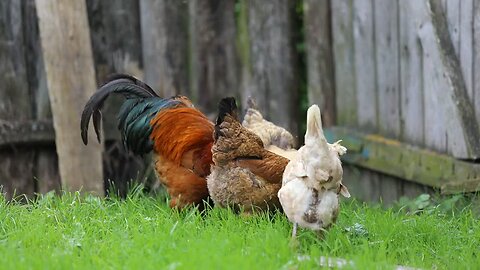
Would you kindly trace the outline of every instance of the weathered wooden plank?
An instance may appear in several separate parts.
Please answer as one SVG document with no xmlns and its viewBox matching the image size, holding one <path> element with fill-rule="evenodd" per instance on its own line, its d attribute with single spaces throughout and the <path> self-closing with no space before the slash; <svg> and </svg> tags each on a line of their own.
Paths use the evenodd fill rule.
<svg viewBox="0 0 480 270">
<path fill-rule="evenodd" d="M 35 180 L 37 181 L 36 192 L 43 194 L 52 191 L 60 191 L 61 187 L 61 182 L 59 173 L 58 162 L 58 157 L 55 148 L 51 146 L 45 147 L 41 147 L 37 145 L 36 147 L 38 152 L 37 152 L 35 168 L 34 175 Z"/>
<path fill-rule="evenodd" d="M 394 140 L 389 139 L 373 134 L 363 134 L 351 129 L 334 127 L 325 130 L 326 137 L 330 141 L 343 140 L 342 144 L 346 146 L 348 150 L 347 154 L 342 157 L 342 161 L 348 164 L 365 168 L 421 184 L 439 188 L 447 183 L 457 183 L 471 180 L 475 180 L 480 173 L 480 164 L 463 161 L 453 158 L 453 157 L 417 147 Z"/>
<path fill-rule="evenodd" d="M 24 15 L 25 30 L 24 31 L 26 48 L 26 63 L 27 73 L 30 95 L 33 102 L 33 112 L 35 121 L 26 122 L 19 126 L 20 129 L 27 128 L 25 131 L 11 129 L 10 132 L 2 132 L 4 140 L 0 144 L 24 143 L 34 146 L 36 151 L 33 172 L 36 183 L 35 188 L 35 192 L 45 193 L 54 190 L 58 191 L 61 187 L 57 156 L 54 142 L 55 138 L 52 120 L 51 108 L 49 98 L 44 65 L 41 48 L 38 25 L 38 19 L 34 0 L 24 1 L 25 8 Z M 34 141 L 25 141 L 25 139 L 34 139 Z M 36 138 L 31 138 L 33 134 Z M 19 123 L 13 123 L 14 125 Z"/>
<path fill-rule="evenodd" d="M 461 40 L 460 31 L 461 9 L 460 7 L 461 3 L 465 0 L 446 0 L 446 6 L 441 5 L 441 10 L 443 10 L 447 20 L 448 30 L 455 51 L 457 55 L 459 55 L 460 45 L 460 38 Z"/>
<path fill-rule="evenodd" d="M 470 100 L 473 101 L 473 34 L 473 0 L 461 0 L 460 3 L 460 22 L 459 27 L 460 37 L 459 56 L 460 64 L 464 80 L 468 94 Z"/>
<path fill-rule="evenodd" d="M 472 179 L 467 181 L 455 182 L 447 183 L 441 186 L 441 193 L 444 194 L 466 193 L 471 192 L 477 192 L 480 188 L 480 178 L 475 178 L 477 179 Z"/>
<path fill-rule="evenodd" d="M 4 121 L 9 120 L 22 121 L 32 118 L 32 113 L 31 102 L 28 87 L 25 53 L 24 26 L 23 5 L 21 1 L 0 1 L 0 82 L 0 119 Z M 22 194 L 33 195 L 34 191 L 33 172 L 32 172 L 34 152 L 30 149 L 26 148 L 11 148 L 0 151 L 0 185 L 10 198 L 15 194 L 17 195 Z"/>
<path fill-rule="evenodd" d="M 92 49 L 94 58 L 97 80 L 101 85 L 111 73 L 127 73 L 135 76 L 139 78 L 143 78 L 143 72 L 141 68 L 142 60 L 142 49 L 139 12 L 139 2 L 127 0 L 108 1 L 94 0 L 86 0 L 87 5 L 88 15 L 92 44 Z"/>
<path fill-rule="evenodd" d="M 399 64 L 398 31 L 398 5 L 397 1 L 374 0 L 375 35 L 376 61 L 377 71 L 380 73 L 376 76 L 378 92 L 378 117 L 379 131 L 383 134 L 396 138 L 401 135 L 400 116 L 400 97 Z"/>
<path fill-rule="evenodd" d="M 426 20 L 427 15 L 425 11 L 426 1 L 410 0 L 399 1 L 399 21 L 400 27 L 399 31 L 400 59 L 400 66 L 401 82 L 400 86 L 401 98 L 401 102 L 400 109 L 402 113 L 401 118 L 403 128 L 402 138 L 407 142 L 422 146 L 424 143 L 424 130 L 425 126 L 424 121 L 424 104 L 423 57 L 423 53 L 418 34 L 418 29 L 422 23 Z"/>
<path fill-rule="evenodd" d="M 96 88 L 94 66 L 88 25 L 86 5 L 83 1 L 66 2 L 58 0 L 54 1 L 48 0 L 37 0 L 36 4 L 39 20 L 39 27 L 48 87 L 54 119 L 57 151 L 59 159 L 59 167 L 63 188 L 67 190 L 82 190 L 100 195 L 104 195 L 102 169 L 102 146 L 96 143 L 93 131 L 89 135 L 91 143 L 87 146 L 81 144 L 78 128 L 80 123 L 80 115 L 85 103 Z"/>
<path fill-rule="evenodd" d="M 43 118 L 47 120 L 42 119 L 38 120 L 10 121 L 0 121 L 0 148 L 4 148 L 9 146 L 27 144 L 25 145 L 46 144 L 54 144 L 55 140 L 55 135 L 52 118 Z M 111 141 L 116 139 L 118 131 L 116 129 L 105 132 L 104 137 L 106 141 Z"/>
<path fill-rule="evenodd" d="M 442 10 L 445 12 L 450 36 L 456 55 L 459 60 L 462 73 L 469 97 L 473 100 L 472 77 L 472 63 L 473 25 L 473 0 L 446 0 L 446 6 L 442 6 Z"/>
<path fill-rule="evenodd" d="M 355 74 L 356 96 L 358 104 L 357 106 L 358 124 L 362 129 L 370 131 L 377 131 L 378 123 L 378 108 L 379 102 L 377 94 L 376 83 L 375 50 L 374 35 L 374 18 L 373 0 L 357 0 L 353 2 L 353 26 L 354 40 Z"/>
<path fill-rule="evenodd" d="M 333 39 L 333 47 L 335 63 L 336 104 L 337 108 L 337 116 L 338 124 L 349 126 L 357 126 L 357 104 L 356 97 L 355 72 L 354 41 L 353 32 L 353 4 L 352 0 L 336 0 L 331 2 Z"/>
<path fill-rule="evenodd" d="M 449 36 L 446 19 L 438 2 L 431 0 L 427 6 L 430 18 L 419 28 L 419 34 L 424 52 L 424 71 L 426 111 L 425 116 L 426 128 L 425 132 L 426 144 L 440 151 L 446 151 L 459 158 L 477 158 L 480 154 L 480 145 L 477 139 L 480 135 L 472 104 L 468 99 L 468 95 L 458 59 L 455 54 L 453 46 Z M 438 109 L 433 112 L 433 108 L 441 108 L 440 113 Z"/>
<path fill-rule="evenodd" d="M 430 187 L 416 183 L 408 181 L 403 181 L 403 179 L 399 179 L 399 181 L 401 181 L 402 186 L 402 190 L 401 197 L 414 198 L 415 198 L 422 194 L 429 193 L 433 193 L 433 191 Z"/>
<path fill-rule="evenodd" d="M 189 70 L 188 31 L 188 3 L 184 1 L 179 1 L 171 0 L 165 1 L 141 0 L 140 5 L 141 33 L 144 69 L 145 73 L 145 82 L 151 85 L 162 96 L 168 97 L 177 93 L 185 94 L 190 96 L 188 74 Z"/>
<path fill-rule="evenodd" d="M 248 20 L 248 26 L 246 30 L 248 34 L 248 53 L 242 55 L 249 57 L 241 62 L 248 67 L 242 70 L 248 74 L 241 75 L 249 81 L 243 84 L 242 95 L 242 101 L 246 101 L 247 97 L 251 96 L 256 100 L 259 107 L 265 114 L 267 118 L 278 125 L 286 128 L 294 134 L 298 131 L 297 77 L 296 59 L 294 53 L 294 45 L 292 39 L 292 14 L 294 1 L 288 0 L 277 0 L 273 1 L 248 1 L 246 9 Z"/>
<path fill-rule="evenodd" d="M 335 106 L 335 91 L 333 55 L 331 43 L 330 0 L 306 0 L 304 7 L 305 31 L 307 70 L 307 87 L 309 103 L 319 104 L 322 114 L 322 122 L 325 127 L 332 126 L 335 122 L 336 109 Z"/>
<path fill-rule="evenodd" d="M 343 182 L 348 188 L 352 196 L 357 199 L 362 201 L 377 202 L 380 200 L 381 193 L 380 179 L 379 175 L 373 171 L 355 166 L 350 164 L 344 163 L 343 166 L 344 173 L 343 176 Z"/>
<path fill-rule="evenodd" d="M 0 147 L 4 148 L 10 146 L 14 144 L 37 144 L 54 143 L 54 131 L 53 126 L 51 121 L 39 121 L 25 120 L 23 121 L 4 121 L 0 122 Z"/>
<path fill-rule="evenodd" d="M 473 74 L 473 84 L 474 108 L 477 120 L 480 119 L 480 0 L 474 0 L 474 7 L 472 11 L 473 15 Z"/>
<path fill-rule="evenodd" d="M 396 177 L 395 177 L 387 175 L 378 174 L 378 179 L 379 177 L 380 186 L 379 191 L 380 189 L 380 194 L 379 196 L 382 203 L 382 205 L 391 205 L 396 201 L 403 195 L 402 192 L 402 180 Z"/>
<path fill-rule="evenodd" d="M 220 0 L 208 1 L 194 0 L 189 2 L 190 32 L 191 72 L 191 90 L 197 105 L 206 112 L 216 114 L 218 101 L 223 97 L 228 96 L 239 97 L 238 82 L 239 75 L 238 70 L 238 59 L 236 47 L 235 0 Z"/>
<path fill-rule="evenodd" d="M 434 37 L 430 37 L 430 44 L 425 44 L 425 42 L 421 40 L 422 49 L 423 54 L 422 58 L 423 68 L 424 94 L 424 130 L 425 146 L 440 152 L 447 152 L 447 125 L 445 125 L 443 120 L 444 114 L 444 110 L 438 94 L 441 87 L 441 81 L 442 71 L 437 67 L 439 59 L 438 53 L 432 55 L 432 51 L 436 49 L 436 41 Z M 420 39 L 421 35 L 420 29 L 425 28 L 423 25 L 428 23 L 429 31 L 429 35 L 433 35 L 433 27 L 429 18 L 420 24 L 420 28 L 416 29 Z M 422 10 L 426 15 L 430 11 L 426 8 Z M 435 48 L 427 47 L 425 46 L 432 46 Z"/>
</svg>

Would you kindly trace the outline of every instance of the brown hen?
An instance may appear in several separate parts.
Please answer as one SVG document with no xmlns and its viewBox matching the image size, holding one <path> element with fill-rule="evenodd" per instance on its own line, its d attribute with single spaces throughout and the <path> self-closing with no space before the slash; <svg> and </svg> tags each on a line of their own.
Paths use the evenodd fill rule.
<svg viewBox="0 0 480 270">
<path fill-rule="evenodd" d="M 238 120 L 236 103 L 234 98 L 224 98 L 219 105 L 219 114 L 216 121 L 214 135 L 214 144 L 212 148 L 213 164 L 211 168 L 211 173 L 207 178 L 207 184 L 210 195 L 215 204 L 222 207 L 228 206 L 238 210 L 242 209 L 247 212 L 279 208 L 280 206 L 277 193 L 281 186 L 283 172 L 289 160 L 266 150 L 260 138 L 252 132 L 243 127 Z"/>
</svg>

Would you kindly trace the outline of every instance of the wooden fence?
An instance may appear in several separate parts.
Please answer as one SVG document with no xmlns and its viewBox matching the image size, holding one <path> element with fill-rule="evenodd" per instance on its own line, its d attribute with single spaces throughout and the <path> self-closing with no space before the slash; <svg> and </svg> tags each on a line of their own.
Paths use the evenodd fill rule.
<svg viewBox="0 0 480 270">
<path fill-rule="evenodd" d="M 480 157 L 478 120 L 480 116 L 480 79 L 477 75 L 480 68 L 480 1 L 458 0 L 436 1 L 401 0 L 395 1 L 365 0 L 341 0 L 331 2 L 332 22 L 338 121 L 337 125 L 349 127 L 347 131 L 337 131 L 335 135 L 351 135 L 358 131 L 377 134 L 396 140 L 387 142 L 357 134 L 352 136 L 364 142 L 363 146 L 371 150 L 367 158 L 354 159 L 355 153 L 346 159 L 353 164 L 431 186 L 443 188 L 446 193 L 455 185 L 455 189 L 478 189 L 478 166 L 473 163 Z M 359 176 L 366 193 L 370 186 L 379 186 L 386 200 L 394 199 L 412 189 L 412 185 L 370 172 L 361 172 Z M 436 151 L 436 153 L 424 153 L 405 144 Z M 391 145 L 401 142 L 405 143 L 396 149 Z M 415 149 L 409 152 L 401 150 L 406 148 Z M 470 162 L 458 162 L 459 158 Z"/>
<path fill-rule="evenodd" d="M 475 72 L 480 61 L 477 52 L 480 39 L 480 6 L 477 0 L 430 1 L 426 0 L 280 0 L 264 1 L 242 0 L 192 0 L 188 1 L 122 0 L 115 1 L 85 0 L 91 43 L 82 46 L 91 46 L 97 84 L 101 84 L 110 73 L 123 72 L 142 78 L 163 96 L 179 93 L 189 96 L 201 110 L 213 117 L 218 99 L 228 95 L 236 96 L 243 105 L 248 96 L 253 96 L 262 110 L 270 120 L 291 130 L 301 142 L 307 104 L 320 103 L 325 125 L 334 127 L 327 131 L 331 139 L 343 138 L 351 150 L 345 158 L 345 180 L 361 199 L 392 201 L 403 195 L 414 195 L 453 182 L 468 182 L 470 189 L 476 188 L 477 166 L 473 163 L 480 155 L 479 127 L 476 120 L 480 115 L 480 84 Z M 0 4 L 0 182 L 7 194 L 31 194 L 59 188 L 60 182 L 44 60 L 41 48 L 35 0 L 4 0 Z M 107 138 L 103 158 L 104 176 L 123 190 L 127 179 L 142 178 L 145 170 L 142 160 L 126 154 L 118 142 L 114 115 L 121 100 L 115 99 L 107 104 L 104 129 Z"/>
</svg>

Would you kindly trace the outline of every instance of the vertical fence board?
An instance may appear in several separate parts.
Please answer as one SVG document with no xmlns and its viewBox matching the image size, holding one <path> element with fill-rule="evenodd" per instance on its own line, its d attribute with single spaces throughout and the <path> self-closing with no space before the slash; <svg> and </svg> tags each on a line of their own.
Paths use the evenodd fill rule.
<svg viewBox="0 0 480 270">
<path fill-rule="evenodd" d="M 380 188 L 381 182 L 380 175 L 372 171 L 365 169 L 361 169 L 357 167 L 346 164 L 343 165 L 344 171 L 343 182 L 348 188 L 354 197 L 360 200 L 365 201 L 373 201 L 378 202 L 381 196 L 380 192 Z"/>
<path fill-rule="evenodd" d="M 24 54 L 25 46 L 25 42 L 23 34 L 24 27 L 23 18 L 23 6 L 21 1 L 8 1 L 0 1 L 0 80 L 2 83 L 0 87 L 0 124 L 8 124 L 8 121 L 19 121 L 31 119 L 32 115 L 31 103 L 29 94 L 26 65 L 26 60 Z M 34 191 L 32 167 L 34 166 L 34 161 L 35 151 L 24 147 L 18 148 L 13 147 L 9 149 L 2 149 L 0 152 L 0 185 L 9 198 L 15 194 L 23 194 L 32 195 Z"/>
<path fill-rule="evenodd" d="M 427 15 L 425 11 L 426 1 L 410 0 L 399 1 L 399 19 L 400 27 L 399 32 L 401 88 L 401 95 L 402 129 L 403 131 L 402 138 L 407 142 L 421 147 L 424 146 L 425 120 L 424 96 L 423 65 L 423 50 L 418 35 L 418 28 L 425 22 Z M 403 181 L 401 189 L 401 195 L 406 195 L 410 197 L 416 196 L 421 192 L 416 185 Z"/>
<path fill-rule="evenodd" d="M 296 134 L 298 130 L 297 74 L 296 61 L 294 53 L 294 45 L 292 41 L 292 14 L 294 1 L 288 0 L 277 0 L 273 1 L 248 1 L 248 19 L 249 59 L 243 61 L 249 67 L 243 70 L 249 72 L 249 81 L 243 90 L 243 101 L 249 94 L 255 98 L 259 107 L 270 120 Z"/>
<path fill-rule="evenodd" d="M 52 120 L 52 115 L 51 111 L 47 85 L 46 76 L 41 48 L 38 25 L 38 19 L 34 0 L 28 0 L 24 2 L 25 6 L 25 15 L 24 19 L 25 25 L 25 30 L 26 58 L 26 62 L 28 77 L 28 81 L 31 99 L 34 101 L 32 105 L 34 110 L 33 111 L 34 119 L 39 120 Z M 33 169 L 33 172 L 36 183 L 36 192 L 45 193 L 54 190 L 59 190 L 61 185 L 58 164 L 58 159 L 54 143 L 41 147 L 36 147 L 35 165 Z"/>
<path fill-rule="evenodd" d="M 424 143 L 424 102 L 422 48 L 418 36 L 418 29 L 422 23 L 426 20 L 425 5 L 425 1 L 411 0 L 399 1 L 399 13 L 400 31 L 399 35 L 400 51 L 401 97 L 401 106 L 403 130 L 403 139 L 408 142 L 422 147 Z"/>
<path fill-rule="evenodd" d="M 480 121 L 480 0 L 474 0 L 474 7 L 472 12 L 473 14 L 473 94 L 474 102 L 473 102 L 477 119 L 477 121 Z"/>
<path fill-rule="evenodd" d="M 238 59 L 236 45 L 235 4 L 235 0 L 220 0 L 208 1 L 194 0 L 189 2 L 190 31 L 191 71 L 191 89 L 197 105 L 206 112 L 216 114 L 218 101 L 223 97 L 230 96 L 238 97 Z"/>
<path fill-rule="evenodd" d="M 138 1 L 122 0 L 113 1 L 87 0 L 87 7 L 89 18 L 89 24 L 92 42 L 92 50 L 94 57 L 96 74 L 98 82 L 103 83 L 109 74 L 116 73 L 127 73 L 142 78 L 143 74 L 141 69 L 142 63 L 142 49 L 139 13 L 139 5 Z"/>
<path fill-rule="evenodd" d="M 450 37 L 456 53 L 459 55 L 460 43 L 460 8 L 461 2 L 466 0 L 446 0 L 446 6 L 442 6 L 446 16 L 448 23 L 448 28 L 450 35 Z"/>
<path fill-rule="evenodd" d="M 439 85 L 438 85 L 441 75 L 435 67 L 438 63 L 435 63 L 434 55 L 432 55 L 432 48 L 426 46 L 425 41 L 422 40 L 423 52 L 423 73 L 425 100 L 424 99 L 425 113 L 425 145 L 430 148 L 435 149 L 441 152 L 445 152 L 447 149 L 446 125 L 441 121 L 443 117 L 438 108 L 442 108 L 441 104 L 438 98 L 437 99 Z M 419 35 L 420 35 L 423 28 L 427 27 L 431 27 L 431 31 L 433 31 L 433 27 L 429 21 L 424 25 L 422 25 L 418 31 Z M 425 14 L 430 11 L 424 9 Z M 433 33 L 429 33 L 429 35 L 433 35 Z M 427 34 L 424 39 L 428 37 Z"/>
<path fill-rule="evenodd" d="M 462 71 L 463 79 L 464 79 L 469 98 L 473 101 L 473 46 L 473 0 L 462 0 L 460 3 L 460 26 L 459 24 L 460 39 L 459 58 Z"/>
<path fill-rule="evenodd" d="M 354 11 L 353 14 L 353 23 L 354 43 L 356 94 L 358 104 L 357 108 L 358 122 L 359 127 L 372 132 L 377 131 L 377 123 L 378 115 L 377 110 L 378 102 L 377 97 L 375 63 L 374 23 L 373 0 L 357 0 L 353 2 Z"/>
<path fill-rule="evenodd" d="M 352 26 L 353 10 L 353 4 L 352 0 L 336 0 L 331 2 L 332 16 L 333 44 L 334 49 L 336 93 L 337 119 L 339 125 L 353 126 L 357 126 L 357 105 L 356 96 L 355 75 L 354 42 Z"/>
<path fill-rule="evenodd" d="M 480 147 L 478 140 L 479 135 L 478 124 L 475 119 L 473 107 L 469 101 L 465 83 L 461 74 L 461 69 L 448 33 L 447 21 L 438 3 L 432 0 L 428 6 L 432 9 L 427 11 L 431 18 L 419 28 L 419 34 L 424 50 L 425 101 L 426 115 L 425 121 L 426 125 L 425 135 L 427 146 L 432 147 L 438 151 L 445 151 L 458 158 L 474 158 L 479 155 Z"/>
<path fill-rule="evenodd" d="M 178 93 L 189 94 L 188 67 L 188 17 L 188 7 L 185 1 L 168 0 L 168 1 L 140 0 L 141 28 L 141 33 L 145 78 L 145 82 L 152 86 L 161 96 L 167 97 Z"/>
<path fill-rule="evenodd" d="M 93 59 L 88 25 L 86 3 L 81 1 L 70 2 L 45 0 L 36 0 L 38 14 L 40 34 L 48 86 L 54 120 L 57 151 L 59 158 L 59 167 L 63 188 L 67 190 L 82 190 L 100 195 L 104 195 L 104 189 L 102 171 L 102 147 L 95 142 L 95 138 L 92 129 L 89 135 L 90 143 L 87 148 L 81 143 L 79 131 L 80 115 L 85 103 L 96 87 Z"/>
<path fill-rule="evenodd" d="M 322 114 L 323 125 L 327 127 L 334 124 L 336 111 L 335 104 L 335 86 L 333 70 L 334 68 L 331 43 L 330 4 L 330 0 L 307 0 L 305 3 L 304 17 L 305 23 L 305 32 L 307 59 L 307 83 L 309 104 L 319 104 Z"/>
<path fill-rule="evenodd" d="M 374 0 L 374 4 L 376 57 L 377 73 L 378 100 L 379 129 L 383 134 L 397 138 L 401 135 L 400 119 L 400 110 L 399 106 L 400 102 L 399 62 L 398 39 L 398 5 L 397 1 Z"/>
</svg>

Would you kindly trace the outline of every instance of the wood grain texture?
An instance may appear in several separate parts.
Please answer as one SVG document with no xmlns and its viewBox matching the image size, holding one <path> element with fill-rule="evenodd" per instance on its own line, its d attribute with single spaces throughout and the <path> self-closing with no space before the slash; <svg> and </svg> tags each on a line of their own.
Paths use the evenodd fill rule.
<svg viewBox="0 0 480 270">
<path fill-rule="evenodd" d="M 180 93 L 187 95 L 190 93 L 188 74 L 188 5 L 185 1 L 180 1 L 170 0 L 166 1 L 140 0 L 141 37 L 145 78 L 145 82 L 153 87 L 160 96 L 167 97 Z"/>
<path fill-rule="evenodd" d="M 444 112 L 442 104 L 439 99 L 438 90 L 443 83 L 440 82 L 442 74 L 441 67 L 437 45 L 434 35 L 434 31 L 431 19 L 427 17 L 426 21 L 421 24 L 417 31 L 421 42 L 423 57 L 422 55 L 423 67 L 424 95 L 424 128 L 425 146 L 440 152 L 447 152 L 447 125 L 445 125 L 443 120 L 444 116 Z M 422 5 L 423 13 L 428 15 L 429 9 L 428 7 Z M 438 53 L 432 54 L 433 50 Z M 426 43 L 428 37 L 429 44 Z"/>
<path fill-rule="evenodd" d="M 248 75 L 241 75 L 249 80 L 244 85 L 242 103 L 246 104 L 247 97 L 252 96 L 257 102 L 258 106 L 265 115 L 267 119 L 287 129 L 293 134 L 297 134 L 298 128 L 298 94 L 296 61 L 293 40 L 292 16 L 294 0 L 276 0 L 274 1 L 248 1 L 246 9 L 248 21 L 247 29 L 248 33 L 248 59 L 241 60 L 248 66 L 243 71 L 248 72 Z"/>
<path fill-rule="evenodd" d="M 341 157 L 342 162 L 396 177 L 402 179 L 429 186 L 439 188 L 448 183 L 459 183 L 477 179 L 480 172 L 480 164 L 459 160 L 448 155 L 410 145 L 397 140 L 388 139 L 382 136 L 375 134 L 366 134 L 347 128 L 334 127 L 325 130 L 326 138 L 330 141 L 335 141 L 342 139 L 342 143 L 348 150 L 347 154 Z"/>
<path fill-rule="evenodd" d="M 448 31 L 450 34 L 450 38 L 455 51 L 459 56 L 461 35 L 460 37 L 460 29 L 461 11 L 460 7 L 462 2 L 466 0 L 447 0 L 445 3 L 441 5 L 441 9 L 444 13 L 447 19 Z"/>
<path fill-rule="evenodd" d="M 424 98 L 423 61 L 423 50 L 418 35 L 418 29 L 424 23 L 427 18 L 425 10 L 426 1 L 410 0 L 399 1 L 399 21 L 400 25 L 399 34 L 400 58 L 401 89 L 401 103 L 400 108 L 401 112 L 402 134 L 402 138 L 407 142 L 422 146 L 424 145 L 424 130 L 425 126 L 424 117 Z"/>
<path fill-rule="evenodd" d="M 373 0 L 357 0 L 353 2 L 353 31 L 354 35 L 355 73 L 356 96 L 358 104 L 357 107 L 358 122 L 359 128 L 373 132 L 378 130 L 378 117 L 379 119 L 378 108 L 379 102 L 377 93 L 376 82 L 375 44 L 374 37 L 374 17 Z"/>
<path fill-rule="evenodd" d="M 196 106 L 208 113 L 216 114 L 217 110 L 217 105 L 221 98 L 229 96 L 239 97 L 238 82 L 239 77 L 238 58 L 236 47 L 235 0 L 219 0 L 209 1 L 193 0 L 188 3 L 190 23 L 190 41 L 191 65 L 190 84 L 192 93 Z"/>
<path fill-rule="evenodd" d="M 336 0 L 331 2 L 333 46 L 335 65 L 336 99 L 337 113 L 337 121 L 339 125 L 353 126 L 357 125 L 357 104 L 356 95 L 355 72 L 354 40 L 352 27 L 353 23 L 353 0 Z"/>
<path fill-rule="evenodd" d="M 88 22 L 86 4 L 82 1 L 67 2 L 61 1 L 37 0 L 36 5 L 38 14 L 40 34 L 48 86 L 54 120 L 54 124 L 56 135 L 56 143 L 59 160 L 59 168 L 63 188 L 67 190 L 80 190 L 100 195 L 104 195 L 102 165 L 102 145 L 95 143 L 93 131 L 89 133 L 91 143 L 87 146 L 82 145 L 78 129 L 80 122 L 80 115 L 86 101 L 96 89 L 95 75 Z"/>
<path fill-rule="evenodd" d="M 390 136 L 394 138 L 399 138 L 401 134 L 400 115 L 400 86 L 398 34 L 398 5 L 397 1 L 374 0 L 375 33 L 376 65 L 379 74 L 377 74 L 378 102 L 379 131 L 383 134 Z"/>
<path fill-rule="evenodd" d="M 319 104 L 322 114 L 322 122 L 325 127 L 331 126 L 335 123 L 336 111 L 333 53 L 331 43 L 330 0 L 307 0 L 305 3 L 304 14 L 306 51 L 307 57 L 307 83 L 308 99 L 310 104 Z"/>
<path fill-rule="evenodd" d="M 114 73 L 126 73 L 141 78 L 143 77 L 142 64 L 142 48 L 140 22 L 140 18 L 139 1 L 120 0 L 116 1 L 86 0 L 92 44 L 92 50 L 94 58 L 97 80 L 99 84 L 103 84 L 108 76 Z"/>
<path fill-rule="evenodd" d="M 430 66 L 427 72 L 431 72 L 434 77 L 424 79 L 432 81 L 433 86 L 431 91 L 436 93 L 426 96 L 426 100 L 436 100 L 442 109 L 443 119 L 432 114 L 430 119 L 437 117 L 435 125 L 443 124 L 446 129 L 445 150 L 457 158 L 477 158 L 480 153 L 480 145 L 478 139 L 480 133 L 473 106 L 468 97 L 468 92 L 462 74 L 459 60 L 456 56 L 448 31 L 447 20 L 442 11 L 441 5 L 435 1 L 431 0 L 429 4 L 431 19 L 419 29 L 419 33 L 422 45 L 428 53 L 424 56 L 432 56 L 428 62 Z M 448 93 L 445 95 L 439 95 L 438 91 L 444 87 L 443 93 Z M 435 137 L 439 134 L 431 134 Z M 424 63 L 427 64 L 426 60 L 424 59 Z"/>
<path fill-rule="evenodd" d="M 30 119 L 33 115 L 28 85 L 25 54 L 24 21 L 23 5 L 21 1 L 0 1 L 0 81 L 2 82 L 0 86 L 0 121 L 21 121 Z M 33 179 L 33 170 L 35 153 L 32 149 L 24 148 L 11 147 L 0 151 L 0 186 L 3 186 L 3 192 L 7 193 L 7 198 L 20 194 L 33 195 L 34 190 Z"/>
<path fill-rule="evenodd" d="M 473 15 L 473 103 L 476 116 L 477 120 L 480 119 L 480 0 L 474 0 L 474 7 L 472 11 Z"/>
<path fill-rule="evenodd" d="M 42 135 L 42 130 L 48 130 L 51 135 L 48 141 L 44 141 L 42 146 L 36 144 L 35 164 L 33 171 L 35 182 L 35 192 L 45 193 L 53 190 L 59 191 L 61 187 L 59 170 L 58 165 L 58 158 L 55 147 L 54 138 L 54 133 L 52 121 L 52 116 L 46 76 L 40 41 L 37 12 L 34 0 L 24 1 L 25 9 L 25 16 L 24 20 L 25 24 L 26 58 L 26 63 L 30 95 L 33 101 L 31 105 L 33 109 L 35 121 L 31 123 L 32 130 L 24 133 L 20 132 L 18 134 Z M 41 123 L 48 123 L 48 126 L 41 127 Z"/>
<path fill-rule="evenodd" d="M 460 61 L 460 65 L 463 77 L 466 87 L 468 95 L 470 101 L 473 101 L 474 97 L 473 96 L 473 46 L 473 0 L 462 0 L 460 3 L 460 23 L 459 27 L 460 35 L 460 46 L 458 56 Z"/>
</svg>

